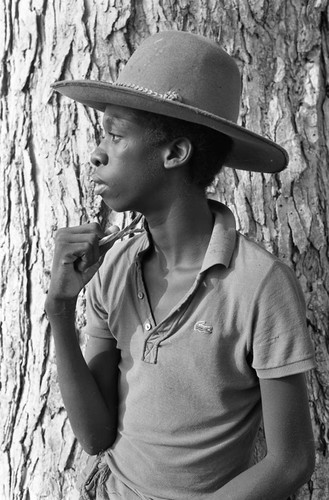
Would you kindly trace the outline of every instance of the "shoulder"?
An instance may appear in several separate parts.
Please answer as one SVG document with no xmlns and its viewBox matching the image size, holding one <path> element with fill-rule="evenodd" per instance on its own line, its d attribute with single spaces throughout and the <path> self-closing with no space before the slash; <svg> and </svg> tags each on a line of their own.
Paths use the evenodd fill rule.
<svg viewBox="0 0 329 500">
<path fill-rule="evenodd" d="M 281 262 L 278 258 L 267 250 L 259 243 L 254 242 L 246 236 L 242 234 L 237 231 L 237 235 L 235 252 L 235 256 L 237 260 L 242 265 L 246 265 L 255 269 L 265 270 L 269 268 L 276 262 Z"/>
<path fill-rule="evenodd" d="M 280 293 L 286 296 L 290 294 L 296 294 L 303 300 L 299 283 L 294 272 L 290 267 L 268 251 L 259 244 L 252 241 L 247 237 L 237 232 L 237 237 L 235 250 L 233 254 L 230 268 L 236 280 L 245 291 L 248 291 L 248 295 L 250 300 L 266 290 L 271 294 L 275 292 Z"/>
<path fill-rule="evenodd" d="M 273 269 L 277 264 L 281 266 L 281 261 L 275 256 L 268 251 L 259 244 L 251 240 L 247 237 L 238 232 L 237 232 L 235 249 L 232 256 L 230 267 L 234 273 L 238 275 L 242 279 L 247 279 L 251 282 L 249 283 L 257 286 Z"/>
</svg>

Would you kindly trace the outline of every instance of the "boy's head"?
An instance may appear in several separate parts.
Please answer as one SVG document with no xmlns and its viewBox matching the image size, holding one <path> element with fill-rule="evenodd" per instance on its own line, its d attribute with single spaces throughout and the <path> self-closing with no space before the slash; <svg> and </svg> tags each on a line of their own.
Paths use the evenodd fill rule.
<svg viewBox="0 0 329 500">
<path fill-rule="evenodd" d="M 240 75 L 236 64 L 233 59 L 215 43 L 201 36 L 179 31 L 165 31 L 147 38 L 135 52 L 121 72 L 116 82 L 98 82 L 87 80 L 58 82 L 53 85 L 54 89 L 88 106 L 104 111 L 107 104 L 121 106 L 183 121 L 192 124 L 191 131 L 205 126 L 210 138 L 215 131 L 230 138 L 231 146 L 224 165 L 240 169 L 272 173 L 281 171 L 288 164 L 287 152 L 273 142 L 247 130 L 236 124 L 239 112 L 240 90 Z M 160 128 L 165 128 L 169 134 L 170 127 L 162 124 Z M 209 173 L 209 180 L 214 175 Z M 163 124 L 168 119 L 164 117 Z M 216 139 L 208 141 L 215 143 Z M 202 184 L 208 184 L 205 179 Z"/>
<path fill-rule="evenodd" d="M 231 148 L 232 142 L 230 137 L 207 127 L 178 119 L 148 112 L 139 111 L 138 113 L 146 129 L 146 140 L 156 145 L 160 145 L 171 142 L 179 138 L 186 138 L 191 143 L 192 149 L 187 168 L 188 176 L 188 180 L 197 187 L 203 190 L 209 186 L 213 181 L 216 175 L 223 166 Z"/>
</svg>

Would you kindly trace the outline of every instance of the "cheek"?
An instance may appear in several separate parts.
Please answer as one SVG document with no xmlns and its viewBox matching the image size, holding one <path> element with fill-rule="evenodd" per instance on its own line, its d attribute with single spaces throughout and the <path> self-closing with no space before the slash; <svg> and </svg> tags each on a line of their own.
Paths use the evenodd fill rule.
<svg viewBox="0 0 329 500">
<path fill-rule="evenodd" d="M 133 182 L 135 186 L 141 185 L 148 181 L 152 182 L 158 178 L 160 171 L 164 170 L 160 155 L 158 149 L 153 146 L 146 145 L 140 141 L 130 141 L 108 151 L 109 163 L 105 166 L 100 168 L 100 172 L 102 177 L 112 188 L 120 186 L 124 189 L 124 186 L 129 186 Z"/>
</svg>

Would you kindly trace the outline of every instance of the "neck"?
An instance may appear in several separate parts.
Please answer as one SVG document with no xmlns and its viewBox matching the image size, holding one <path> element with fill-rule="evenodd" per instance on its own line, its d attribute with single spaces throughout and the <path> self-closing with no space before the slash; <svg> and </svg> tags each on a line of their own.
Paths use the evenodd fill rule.
<svg viewBox="0 0 329 500">
<path fill-rule="evenodd" d="M 198 191 L 193 197 L 190 193 L 177 197 L 168 207 L 146 217 L 152 238 L 153 244 L 152 252 L 154 257 L 165 263 L 170 270 L 182 266 L 199 266 L 202 261 L 210 240 L 213 224 L 213 218 L 208 205 L 206 197 Z"/>
</svg>

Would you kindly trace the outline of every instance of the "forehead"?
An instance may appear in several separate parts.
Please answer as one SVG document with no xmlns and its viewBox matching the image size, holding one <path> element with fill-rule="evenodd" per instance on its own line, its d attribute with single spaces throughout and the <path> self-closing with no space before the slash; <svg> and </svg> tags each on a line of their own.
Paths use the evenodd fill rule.
<svg viewBox="0 0 329 500">
<path fill-rule="evenodd" d="M 104 125 L 118 122 L 124 124 L 130 124 L 141 125 L 142 120 L 141 120 L 143 113 L 137 110 L 125 107 L 109 104 L 106 108 L 104 112 L 103 121 Z"/>
</svg>

